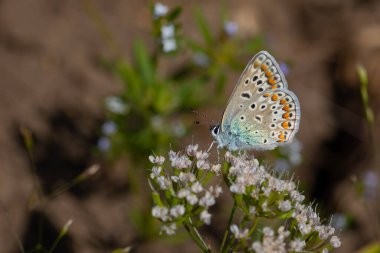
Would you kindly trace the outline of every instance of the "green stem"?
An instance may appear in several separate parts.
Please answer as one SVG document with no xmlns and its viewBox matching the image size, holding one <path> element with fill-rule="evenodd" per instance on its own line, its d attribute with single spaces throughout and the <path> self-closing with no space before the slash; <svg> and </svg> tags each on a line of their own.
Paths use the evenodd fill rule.
<svg viewBox="0 0 380 253">
<path fill-rule="evenodd" d="M 197 229 L 193 226 L 190 218 L 188 218 L 188 221 L 184 221 L 183 224 L 185 228 L 191 237 L 199 247 L 204 253 L 211 253 L 211 250 L 206 243 L 202 238 Z"/>
<path fill-rule="evenodd" d="M 221 247 L 220 252 L 225 252 L 226 250 L 226 242 L 228 237 L 229 231 L 230 225 L 231 227 L 232 220 L 236 210 L 236 202 L 234 201 L 233 207 L 232 207 L 230 215 L 228 221 L 226 229 L 224 235 Z"/>
</svg>

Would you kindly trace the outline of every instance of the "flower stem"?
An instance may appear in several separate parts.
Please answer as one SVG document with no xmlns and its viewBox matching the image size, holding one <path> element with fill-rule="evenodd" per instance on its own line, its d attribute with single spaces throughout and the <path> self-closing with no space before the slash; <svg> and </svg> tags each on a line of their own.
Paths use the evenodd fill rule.
<svg viewBox="0 0 380 253">
<path fill-rule="evenodd" d="M 202 238 L 197 229 L 193 226 L 190 218 L 188 218 L 188 221 L 184 221 L 183 224 L 185 228 L 191 237 L 199 247 L 204 253 L 211 253 L 211 250 L 204 240 Z"/>
<path fill-rule="evenodd" d="M 222 243 L 220 250 L 220 252 L 224 252 L 227 250 L 225 249 L 227 238 L 228 238 L 229 230 L 229 229 L 231 225 L 234 214 L 236 210 L 236 202 L 234 201 L 233 207 L 232 207 L 230 215 L 228 221 L 226 229 L 224 235 Z"/>
</svg>

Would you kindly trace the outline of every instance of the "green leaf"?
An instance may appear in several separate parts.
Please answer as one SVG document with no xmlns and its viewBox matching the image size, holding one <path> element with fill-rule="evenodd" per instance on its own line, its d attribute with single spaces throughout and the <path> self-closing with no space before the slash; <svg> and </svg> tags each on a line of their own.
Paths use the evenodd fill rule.
<svg viewBox="0 0 380 253">
<path fill-rule="evenodd" d="M 149 54 L 147 49 L 144 43 L 140 40 L 139 40 L 134 43 L 133 47 L 134 57 L 136 63 L 136 67 L 139 73 L 140 77 L 143 81 L 142 85 L 150 85 L 154 82 L 155 74 L 154 64 L 152 60 L 153 59 Z"/>
<path fill-rule="evenodd" d="M 213 37 L 210 29 L 207 23 L 206 22 L 205 17 L 199 8 L 195 10 L 195 20 L 197 24 L 199 30 L 201 34 L 207 45 L 212 46 L 214 42 L 214 38 Z"/>
<path fill-rule="evenodd" d="M 380 242 L 376 242 L 372 243 L 366 246 L 360 250 L 359 249 L 359 253 L 380 253 Z"/>
<path fill-rule="evenodd" d="M 181 13 L 182 12 L 182 8 L 181 7 L 177 7 L 175 8 L 168 13 L 170 14 L 167 14 L 167 19 L 170 23 L 171 22 L 177 18 Z"/>
</svg>

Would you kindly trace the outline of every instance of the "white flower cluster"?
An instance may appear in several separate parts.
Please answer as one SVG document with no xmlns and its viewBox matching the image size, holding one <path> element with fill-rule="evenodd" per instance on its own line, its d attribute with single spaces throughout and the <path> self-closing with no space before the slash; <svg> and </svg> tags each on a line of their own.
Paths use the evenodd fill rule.
<svg viewBox="0 0 380 253">
<path fill-rule="evenodd" d="M 280 217 L 288 219 L 293 225 L 286 231 L 282 226 L 277 232 L 277 237 L 269 227 L 263 230 L 264 235 L 261 241 L 253 242 L 252 249 L 256 252 L 287 252 L 289 251 L 300 252 L 308 245 L 300 238 L 309 238 L 308 243 L 320 243 L 324 242 L 329 243 L 333 248 L 340 247 L 340 241 L 338 237 L 334 236 L 335 230 L 332 226 L 322 224 L 318 215 L 311 206 L 302 204 L 305 198 L 296 188 L 295 183 L 290 180 L 280 179 L 265 170 L 256 159 L 251 159 L 247 155 L 234 156 L 228 151 L 225 156 L 226 161 L 229 163 L 228 178 L 230 182 L 230 190 L 234 195 L 236 200 L 239 196 L 245 196 L 243 201 L 237 203 L 242 210 L 247 210 L 245 215 L 256 217 L 260 217 L 273 218 Z M 236 227 L 230 229 L 237 239 L 242 239 L 243 232 L 238 231 Z"/>
<path fill-rule="evenodd" d="M 162 25 L 160 29 L 162 48 L 165 53 L 174 52 L 177 48 L 177 42 L 175 38 L 175 25 L 172 23 L 168 23 L 164 22 L 164 24 L 161 23 Z M 169 9 L 167 6 L 160 3 L 156 3 L 154 6 L 153 13 L 153 17 L 154 19 L 165 18 L 169 11 Z"/>
<path fill-rule="evenodd" d="M 206 185 L 207 178 L 211 175 L 218 175 L 222 165 L 211 164 L 206 160 L 210 154 L 204 151 L 198 150 L 198 145 L 191 145 L 187 147 L 185 155 L 177 152 L 170 151 L 168 157 L 168 165 L 170 165 L 168 169 L 163 168 L 166 159 L 162 156 L 149 156 L 149 159 L 154 165 L 151 170 L 150 177 L 154 193 L 162 193 L 160 199 L 152 209 L 152 216 L 158 219 L 165 224 L 160 230 L 169 235 L 174 234 L 176 229 L 176 223 L 187 219 L 196 217 L 204 224 L 211 224 L 211 215 L 207 209 L 216 203 L 216 199 L 222 192 L 222 188 L 217 185 Z"/>
</svg>

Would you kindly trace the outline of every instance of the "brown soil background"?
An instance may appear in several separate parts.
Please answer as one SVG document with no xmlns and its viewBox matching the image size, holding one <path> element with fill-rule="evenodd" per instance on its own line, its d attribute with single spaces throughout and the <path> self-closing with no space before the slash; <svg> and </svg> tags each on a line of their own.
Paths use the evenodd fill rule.
<svg viewBox="0 0 380 253">
<path fill-rule="evenodd" d="M 36 217 L 42 217 L 51 233 L 46 240 L 52 242 L 59 230 L 68 219 L 74 220 L 68 236 L 61 243 L 56 252 L 109 252 L 114 248 L 132 245 L 136 252 L 178 252 L 197 252 L 191 241 L 178 244 L 163 243 L 158 240 L 142 241 L 137 238 L 127 214 L 135 200 L 128 190 L 124 162 L 109 165 L 91 180 L 49 202 L 44 211 L 31 211 L 28 202 L 33 184 L 28 158 L 21 141 L 19 130 L 22 126 L 32 129 L 36 142 L 36 165 L 40 169 L 38 175 L 45 190 L 69 180 L 95 162 L 91 150 L 96 141 L 100 123 L 104 119 L 103 98 L 121 90 L 120 82 L 102 70 L 94 61 L 98 55 L 113 55 L 85 10 L 84 1 L 72 0 L 61 1 L 39 0 L 34 1 L 16 0 L 0 0 L 0 174 L 0 252 L 18 252 L 17 243 L 13 234 L 17 234 L 26 247 L 36 237 Z M 375 0 L 314 0 L 306 1 L 298 0 L 244 1 L 224 1 L 230 12 L 231 19 L 239 24 L 239 36 L 251 36 L 264 32 L 269 39 L 268 46 L 277 59 L 291 61 L 291 71 L 287 79 L 290 86 L 300 98 L 302 117 L 299 139 L 304 145 L 303 153 L 305 160 L 297 175 L 307 187 L 309 198 L 317 200 L 327 213 L 348 212 L 356 217 L 355 226 L 341 233 L 343 247 L 335 252 L 355 252 L 364 245 L 378 239 L 380 226 L 377 202 L 364 204 L 356 198 L 352 185 L 352 175 L 359 175 L 369 169 L 376 170 L 380 168 L 378 153 L 369 144 L 360 95 L 360 88 L 355 66 L 360 62 L 367 68 L 370 82 L 369 86 L 370 102 L 375 114 L 375 119 L 379 118 L 380 72 L 380 2 Z M 147 1 L 127 0 L 102 1 L 96 0 L 94 4 L 106 21 L 123 53 L 128 57 L 132 42 L 137 38 L 149 39 L 150 19 Z M 164 1 L 169 6 L 184 6 L 182 18 L 185 34 L 197 34 L 191 12 L 199 5 L 213 26 L 219 21 L 216 15 L 221 8 L 220 1 Z M 232 89 L 237 76 L 232 76 L 228 90 Z M 208 130 L 199 128 L 194 136 Z M 378 133 L 373 142 L 379 143 Z M 375 134 L 380 129 L 376 124 Z"/>
</svg>

